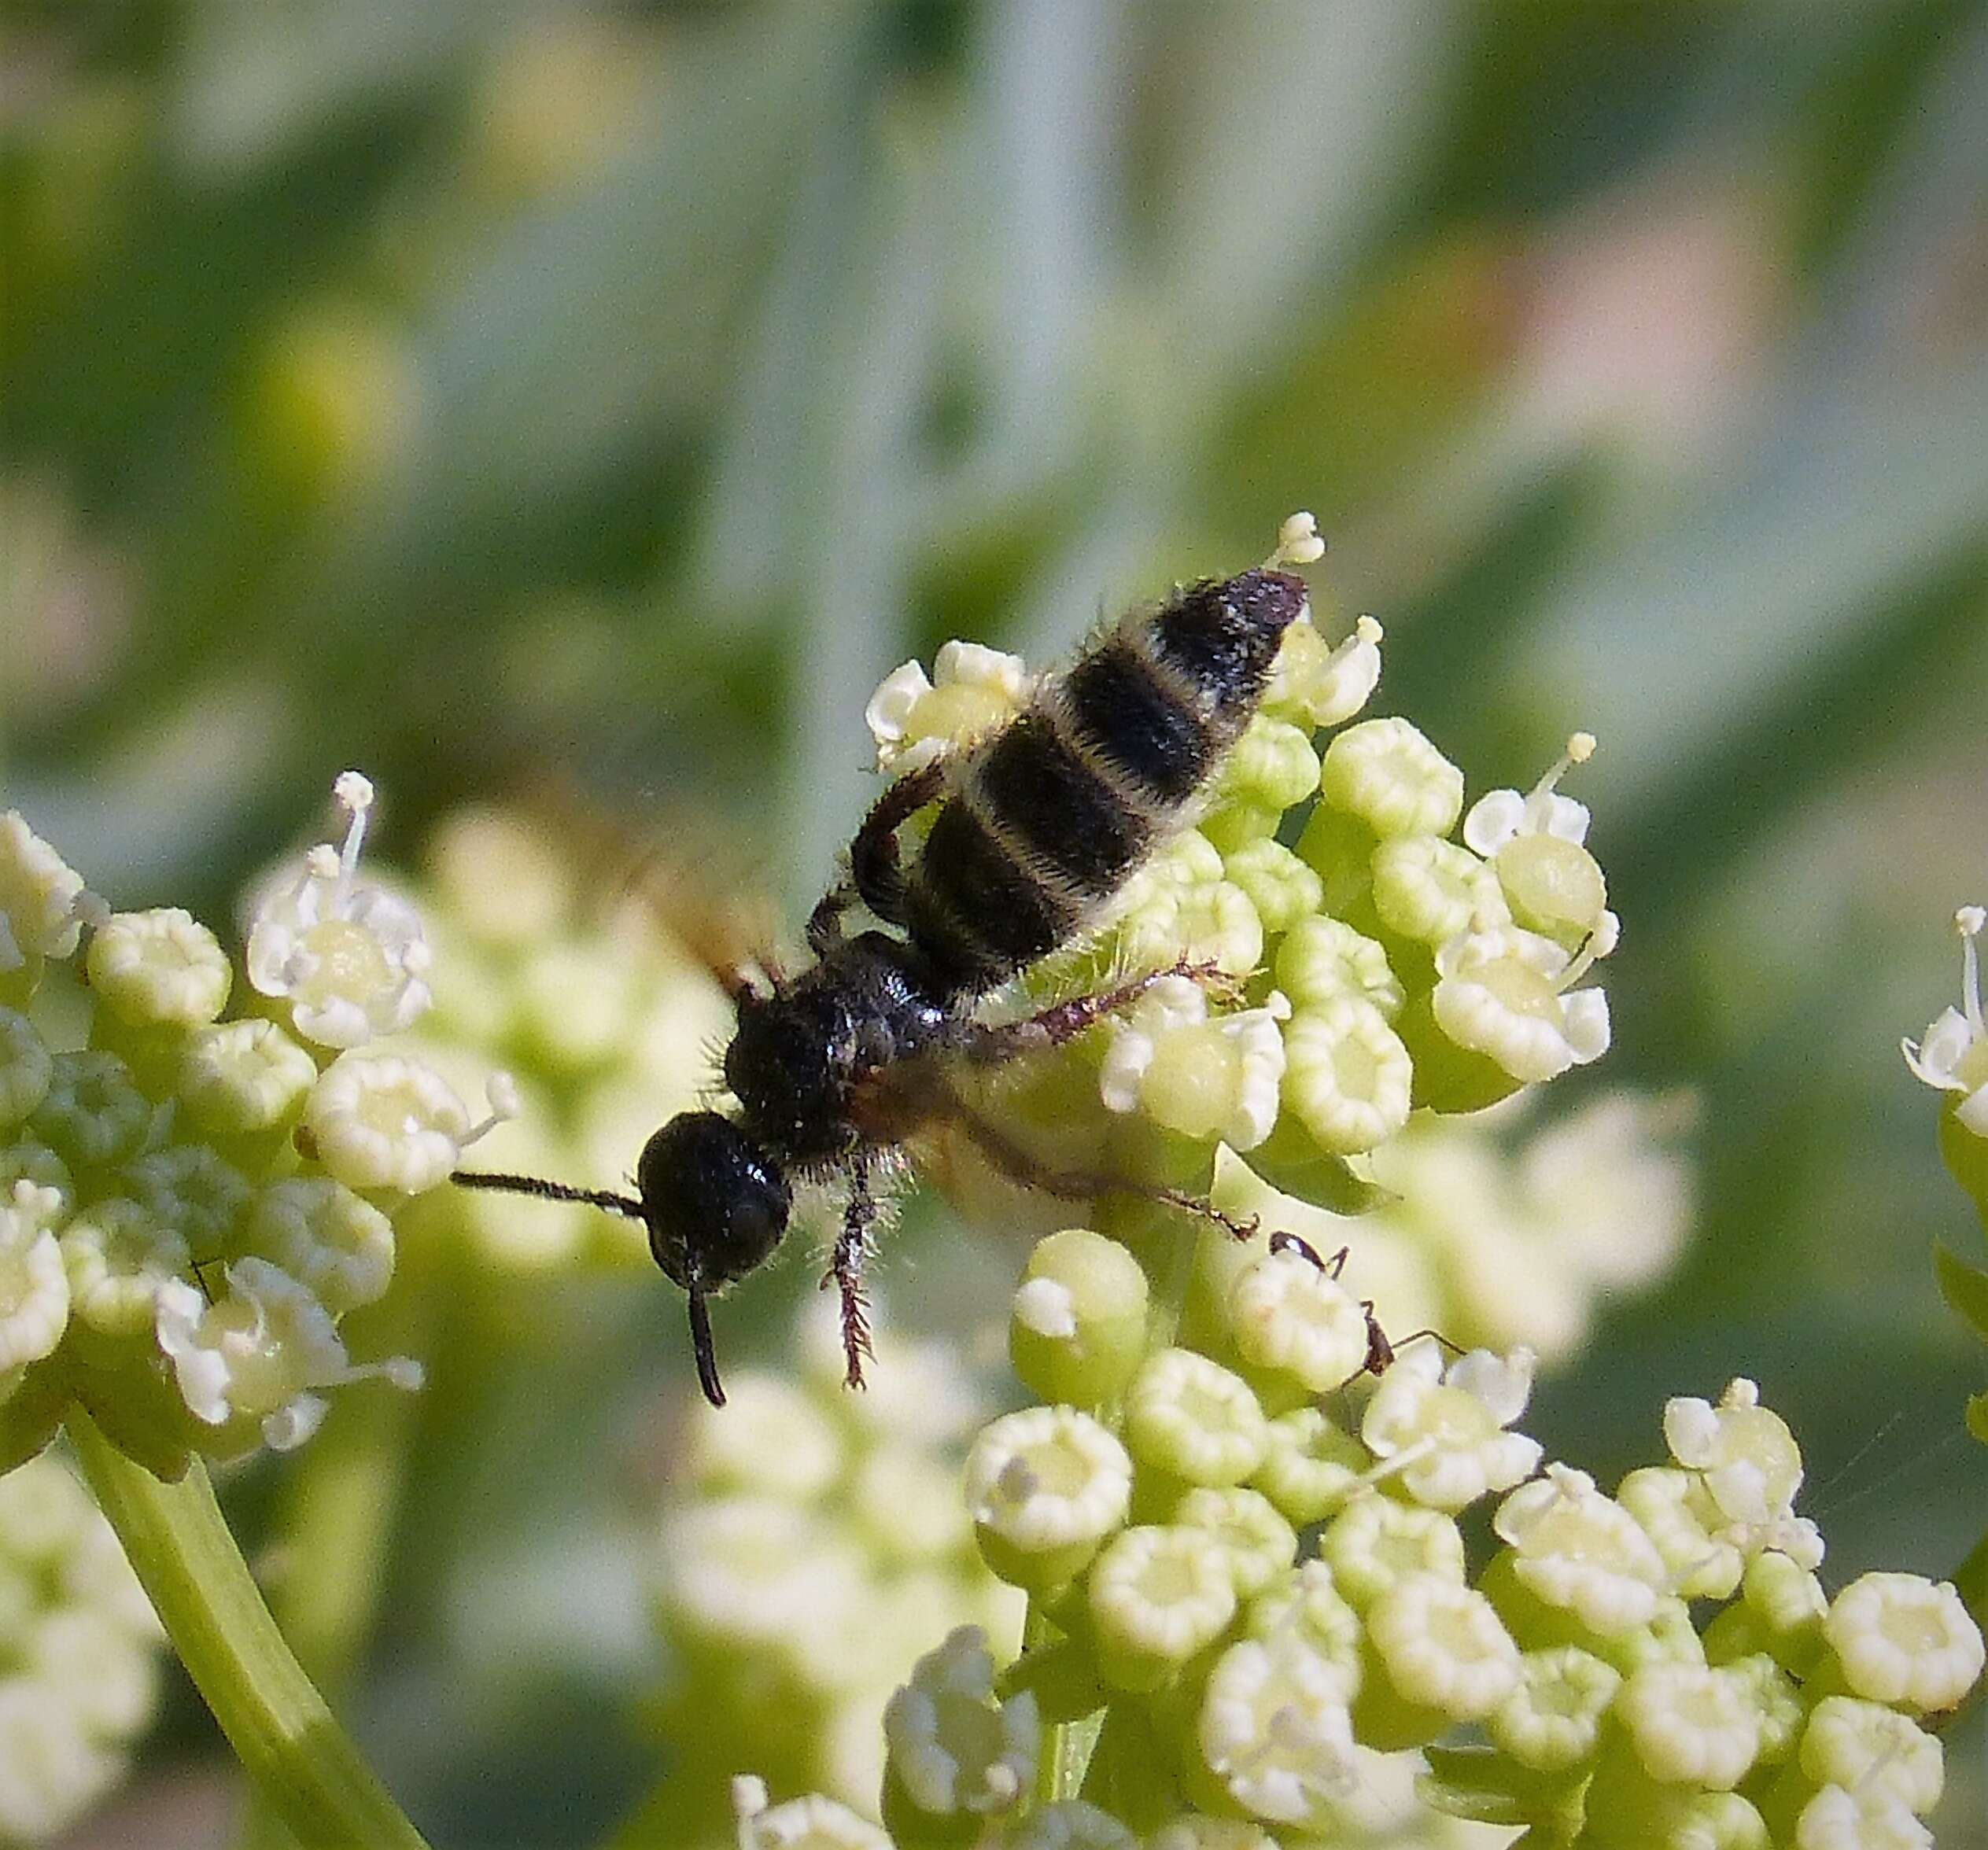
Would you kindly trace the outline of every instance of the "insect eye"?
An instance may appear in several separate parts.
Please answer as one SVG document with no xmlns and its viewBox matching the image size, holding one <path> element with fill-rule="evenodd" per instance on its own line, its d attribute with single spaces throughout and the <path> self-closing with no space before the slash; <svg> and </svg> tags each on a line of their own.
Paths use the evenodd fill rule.
<svg viewBox="0 0 1988 1850">
<path fill-rule="evenodd" d="M 665 1273 L 680 1286 L 714 1289 L 753 1270 L 768 1257 L 786 1232 L 791 1193 L 780 1170 L 734 1123 L 713 1112 L 680 1114 L 651 1136 L 638 1165 L 637 1180 L 653 1253 Z"/>
</svg>

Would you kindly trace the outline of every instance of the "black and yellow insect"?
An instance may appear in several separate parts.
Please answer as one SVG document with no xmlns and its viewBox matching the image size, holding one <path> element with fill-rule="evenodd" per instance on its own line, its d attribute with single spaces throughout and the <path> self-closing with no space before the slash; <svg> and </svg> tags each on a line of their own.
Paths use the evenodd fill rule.
<svg viewBox="0 0 1988 1850">
<path fill-rule="evenodd" d="M 1000 1025 L 976 1019 L 976 1006 L 1039 960 L 1083 936 L 1150 853 L 1187 820 L 1222 757 L 1259 709 L 1285 631 L 1307 608 L 1304 580 L 1268 566 L 1182 588 L 1161 607 L 1134 611 L 1039 686 L 1025 709 L 988 738 L 904 776 L 872 806 L 850 847 L 846 876 L 814 908 L 806 934 L 813 964 L 793 977 L 720 971 L 738 1013 L 723 1068 L 736 1111 L 680 1113 L 650 1137 L 636 1169 L 636 1195 L 579 1189 L 537 1177 L 462 1171 L 460 1185 L 588 1203 L 641 1222 L 662 1270 L 686 1292 L 699 1381 L 712 1404 L 722 1405 L 706 1299 L 762 1264 L 786 1233 L 795 1180 L 846 1180 L 848 1192 L 830 1273 L 840 1290 L 848 1380 L 859 1385 L 869 1342 L 861 1278 L 876 1210 L 875 1174 L 909 1140 L 945 1122 L 959 1122 L 989 1155 L 1029 1183 L 1079 1197 L 1098 1192 L 1098 1178 L 1045 1174 L 973 1117 L 945 1078 L 949 1060 L 998 1061 L 1068 1039 L 1143 991 L 1150 975 Z M 916 855 L 902 853 L 899 831 L 930 805 L 938 811 Z M 843 918 L 860 901 L 880 924 L 846 936 Z"/>
</svg>

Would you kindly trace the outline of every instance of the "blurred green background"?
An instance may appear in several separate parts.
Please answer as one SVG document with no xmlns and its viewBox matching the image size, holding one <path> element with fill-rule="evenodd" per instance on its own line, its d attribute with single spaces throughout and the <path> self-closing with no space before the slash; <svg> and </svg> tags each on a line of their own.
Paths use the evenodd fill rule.
<svg viewBox="0 0 1988 1850">
<path fill-rule="evenodd" d="M 1980 1230 L 1934 1151 L 1936 1106 L 1896 1051 L 1956 995 L 1953 906 L 1988 897 L 1988 7 L 1572 0 L 855 0 L 565 6 L 516 0 L 75 0 L 0 11 L 0 636 L 4 792 L 116 904 L 183 901 L 221 922 L 245 877 L 315 822 L 333 773 L 361 764 L 386 792 L 386 846 L 410 856 L 435 816 L 550 778 L 634 816 L 699 816 L 799 915 L 865 800 L 864 699 L 896 663 L 961 634 L 1049 659 L 1120 599 L 1261 556 L 1283 514 L 1309 507 L 1333 544 L 1320 584 L 1388 628 L 1380 711 L 1410 712 L 1481 788 L 1530 782 L 1576 725 L 1603 741 L 1578 783 L 1626 935 L 1608 971 L 1617 1045 L 1554 1109 L 1613 1083 L 1697 1089 L 1703 1205 L 1686 1262 L 1658 1294 L 1613 1308 L 1583 1362 L 1544 1387 L 1529 1429 L 1604 1478 L 1652 1454 L 1662 1398 L 1754 1374 L 1802 1438 L 1835 1586 L 1870 1564 L 1950 1572 L 1988 1514 L 1988 1461 L 1958 1427 L 1982 1369 L 1931 1282 L 1935 1239 L 1979 1259 Z M 631 1535 L 662 1387 L 684 1370 L 661 1283 L 592 1287 L 556 1342 L 488 1340 L 481 1376 L 427 1414 L 377 1649 L 349 1704 L 390 1781 L 439 1844 L 585 1842 L 645 1783 L 651 1752 L 620 1716 L 644 1668 Z M 228 1792 L 219 1748 L 183 1689 L 127 1801 L 76 1841 L 212 1842 Z M 906 1323 L 997 1297 L 1014 1250 L 961 1240 L 931 1211 L 914 1213 L 885 1278 Z M 1942 1844 L 1986 1844 L 1979 1721 L 1954 1737 Z M 231 1493 L 253 1536 L 281 1486 L 265 1465 Z M 802 1282 L 793 1266 L 757 1301 L 768 1344 Z"/>
</svg>

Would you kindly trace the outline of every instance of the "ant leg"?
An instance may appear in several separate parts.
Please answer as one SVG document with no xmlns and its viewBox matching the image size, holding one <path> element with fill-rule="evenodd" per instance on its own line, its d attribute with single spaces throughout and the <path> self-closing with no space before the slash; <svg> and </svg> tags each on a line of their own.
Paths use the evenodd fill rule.
<svg viewBox="0 0 1988 1850">
<path fill-rule="evenodd" d="M 1378 1376 L 1395 1362 L 1400 1351 L 1417 1340 L 1430 1338 L 1455 1354 L 1462 1354 L 1461 1347 L 1433 1328 L 1423 1328 L 1395 1342 L 1388 1337 L 1378 1321 L 1374 1299 L 1359 1301 L 1367 1325 L 1368 1352 L 1360 1368 L 1339 1385 L 1341 1390 L 1366 1373 Z M 1351 1250 L 1344 1244 L 1328 1259 L 1322 1259 L 1310 1243 L 1297 1234 L 1281 1229 L 1271 1234 L 1268 1248 L 1274 1254 L 1289 1250 L 1295 1251 L 1328 1277 L 1339 1280 Z"/>
<path fill-rule="evenodd" d="M 972 1112 L 961 1106 L 958 1118 L 968 1137 L 997 1169 L 1016 1182 L 1064 1200 L 1088 1201 L 1110 1193 L 1129 1196 L 1174 1208 L 1210 1222 L 1238 1241 L 1253 1238 L 1261 1225 L 1256 1216 L 1237 1217 L 1218 1208 L 1205 1197 L 1187 1191 L 1100 1173 L 1056 1170 L 1040 1163 Z"/>
<path fill-rule="evenodd" d="M 1106 989 L 1070 999 L 1017 1022 L 996 1024 L 966 1023 L 961 1030 L 961 1051 L 975 1063 L 991 1063 L 1063 1045 L 1100 1021 L 1127 1008 L 1162 980 L 1182 976 L 1233 1001 L 1240 992 L 1234 977 L 1210 962 L 1193 963 L 1184 959 L 1167 968 L 1144 974 Z"/>
<path fill-rule="evenodd" d="M 817 957 L 826 955 L 840 939 L 840 915 L 859 899 L 887 923 L 903 924 L 903 885 L 896 833 L 916 812 L 937 799 L 943 791 L 946 776 L 945 760 L 941 757 L 899 778 L 872 805 L 848 849 L 850 878 L 837 882 L 816 905 L 806 927 L 807 942 Z"/>
<path fill-rule="evenodd" d="M 1349 1246 L 1343 1245 L 1328 1258 L 1322 1259 L 1315 1248 L 1301 1236 L 1280 1229 L 1270 1235 L 1269 1250 L 1273 1255 L 1288 1250 L 1295 1251 L 1315 1269 L 1336 1281 L 1341 1277 L 1351 1251 Z"/>
<path fill-rule="evenodd" d="M 839 1291 L 841 1306 L 841 1334 L 846 1362 L 846 1385 L 854 1389 L 864 1387 L 863 1362 L 874 1355 L 861 1281 L 862 1268 L 869 1252 L 870 1232 L 876 1215 L 876 1203 L 870 1188 L 868 1168 L 859 1165 L 852 1171 L 849 1199 L 845 1207 L 843 1227 L 834 1247 L 830 1268 L 821 1281 L 824 1289 L 832 1282 Z"/>
</svg>

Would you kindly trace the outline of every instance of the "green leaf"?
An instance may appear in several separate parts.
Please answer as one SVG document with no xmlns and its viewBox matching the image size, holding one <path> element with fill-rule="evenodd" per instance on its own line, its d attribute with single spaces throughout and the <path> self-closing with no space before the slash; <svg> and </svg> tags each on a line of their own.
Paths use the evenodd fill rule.
<svg viewBox="0 0 1988 1850">
<path fill-rule="evenodd" d="M 1969 1397 L 1964 1419 L 1968 1430 L 1977 1440 L 1984 1445 L 1988 1445 L 1988 1392 Z"/>
<path fill-rule="evenodd" d="M 1988 1270 L 1964 1262 L 1943 1246 L 1936 1246 L 1935 1255 L 1936 1273 L 1942 1292 L 1950 1306 L 1969 1325 L 1978 1337 L 1988 1343 Z"/>
</svg>

